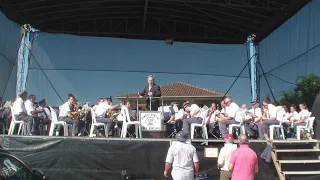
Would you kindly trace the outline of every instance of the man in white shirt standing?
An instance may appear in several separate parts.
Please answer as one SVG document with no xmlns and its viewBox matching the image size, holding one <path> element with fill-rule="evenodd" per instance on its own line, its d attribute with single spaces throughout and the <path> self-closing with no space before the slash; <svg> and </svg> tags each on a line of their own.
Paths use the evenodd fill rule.
<svg viewBox="0 0 320 180">
<path fill-rule="evenodd" d="M 272 104 L 269 97 L 265 97 L 263 101 L 263 106 L 267 108 L 268 110 L 266 114 L 266 117 L 263 117 L 261 118 L 262 122 L 257 124 L 259 131 L 259 137 L 262 139 L 264 139 L 264 134 L 266 134 L 270 125 L 279 125 L 279 120 L 277 120 L 277 111 L 278 111 L 277 107 Z"/>
<path fill-rule="evenodd" d="M 71 119 L 70 116 L 71 114 L 76 113 L 71 111 L 71 105 L 73 105 L 75 98 L 72 94 L 68 94 L 68 101 L 61 106 L 60 105 L 59 116 L 58 120 L 66 122 L 68 124 L 72 124 L 73 127 L 72 132 L 72 136 L 74 136 L 78 135 L 78 132 L 79 120 L 75 119 Z"/>
<path fill-rule="evenodd" d="M 229 170 L 228 168 L 229 162 L 231 158 L 233 152 L 237 149 L 237 145 L 232 143 L 234 139 L 232 134 L 226 134 L 225 137 L 225 143 L 224 147 L 221 148 L 218 159 L 218 169 L 220 169 L 220 180 L 230 180 L 232 176 L 232 174 Z"/>
<path fill-rule="evenodd" d="M 183 132 L 187 134 L 191 133 L 190 132 L 190 128 L 189 126 L 193 123 L 201 124 L 203 119 L 203 116 L 200 107 L 196 104 L 190 104 L 187 102 L 186 101 L 183 105 L 183 109 L 184 108 L 186 112 L 190 114 L 190 118 L 183 120 Z"/>
<path fill-rule="evenodd" d="M 108 118 L 106 118 L 106 114 L 108 110 L 112 110 L 117 108 L 121 106 L 119 105 L 120 104 L 111 106 L 112 102 L 112 99 L 110 98 L 104 98 L 104 101 L 102 102 L 100 102 L 95 111 L 96 117 L 97 122 L 106 124 L 107 128 L 107 131 L 110 135 L 114 134 L 112 132 L 114 124 L 112 119 Z"/>
<path fill-rule="evenodd" d="M 28 93 L 25 91 L 21 93 L 20 92 L 19 96 L 13 104 L 13 113 L 15 116 L 16 120 L 21 121 L 25 121 L 26 123 L 26 131 L 27 135 L 32 135 L 31 130 L 32 130 L 33 118 L 32 116 L 28 115 L 25 107 L 24 102 L 25 101 L 27 100 Z"/>
<path fill-rule="evenodd" d="M 167 154 L 165 166 L 164 175 L 166 177 L 168 177 L 169 171 L 172 166 L 172 171 L 171 173 L 173 180 L 192 180 L 196 177 L 198 177 L 199 164 L 199 160 L 196 152 L 196 148 L 192 145 L 185 142 L 188 138 L 188 134 L 183 132 L 184 131 L 181 131 L 177 133 L 176 138 L 178 142 L 174 142 L 170 147 Z"/>
<path fill-rule="evenodd" d="M 36 110 L 36 107 L 34 105 L 36 101 L 36 96 L 34 94 L 30 94 L 32 95 L 29 95 L 29 99 L 24 103 L 26 111 L 28 115 L 33 117 L 33 124 L 31 132 L 33 134 L 38 134 L 39 130 L 40 120 L 37 115 L 39 113 L 43 112 L 43 110 Z"/>
<path fill-rule="evenodd" d="M 221 112 L 221 113 L 223 116 L 217 119 L 219 121 L 220 129 L 221 134 L 223 139 L 228 132 L 228 130 L 227 129 L 229 125 L 234 124 L 238 124 L 241 122 L 236 121 L 235 117 L 238 110 L 239 110 L 239 106 L 236 103 L 232 102 L 232 101 L 231 97 L 226 97 L 224 101 L 225 105 L 226 103 L 226 108 L 224 113 Z"/>
</svg>

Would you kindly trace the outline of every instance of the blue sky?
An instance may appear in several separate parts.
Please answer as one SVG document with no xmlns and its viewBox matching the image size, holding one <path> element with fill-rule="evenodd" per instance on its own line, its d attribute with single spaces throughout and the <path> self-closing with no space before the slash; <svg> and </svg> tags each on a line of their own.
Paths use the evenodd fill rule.
<svg viewBox="0 0 320 180">
<path fill-rule="evenodd" d="M 216 45 L 183 43 L 175 42 L 173 46 L 166 45 L 164 41 L 151 41 L 110 38 L 88 37 L 84 37 L 69 35 L 40 33 L 32 49 L 31 68 L 37 68 L 29 70 L 27 89 L 32 93 L 38 94 L 38 98 L 44 97 L 48 99 L 49 103 L 56 104 L 62 103 L 57 95 L 43 74 L 36 62 L 38 61 L 58 93 L 65 100 L 67 93 L 74 93 L 80 101 L 85 101 L 96 102 L 97 97 L 114 96 L 141 90 L 147 84 L 147 77 L 150 73 L 156 76 L 156 83 L 160 85 L 164 85 L 172 82 L 181 81 L 220 92 L 225 93 L 231 85 L 236 77 L 247 62 L 246 48 L 242 45 Z M 240 104 L 250 102 L 251 98 L 250 89 L 249 70 L 247 68 L 235 84 L 229 93 L 233 96 L 234 100 Z"/>
</svg>

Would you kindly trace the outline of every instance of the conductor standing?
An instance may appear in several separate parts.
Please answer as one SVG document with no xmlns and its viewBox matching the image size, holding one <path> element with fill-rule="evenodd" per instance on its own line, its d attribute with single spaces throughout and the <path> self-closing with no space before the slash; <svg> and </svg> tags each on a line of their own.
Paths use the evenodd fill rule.
<svg viewBox="0 0 320 180">
<path fill-rule="evenodd" d="M 155 82 L 155 77 L 153 75 L 149 75 L 148 78 L 148 85 L 138 94 L 141 96 L 147 97 L 146 100 L 146 105 L 147 109 L 153 111 L 157 111 L 159 106 L 159 98 L 157 97 L 161 97 L 161 93 L 160 86 L 156 85 Z M 150 107 L 150 96 L 151 98 L 151 110 Z M 155 97 L 157 98 L 152 98 Z"/>
</svg>

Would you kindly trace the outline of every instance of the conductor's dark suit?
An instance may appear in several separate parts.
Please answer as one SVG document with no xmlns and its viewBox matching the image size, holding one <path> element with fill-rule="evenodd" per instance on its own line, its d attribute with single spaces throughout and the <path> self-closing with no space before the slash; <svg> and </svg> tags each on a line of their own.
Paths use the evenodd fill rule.
<svg viewBox="0 0 320 180">
<path fill-rule="evenodd" d="M 148 97 L 148 92 L 152 92 L 152 97 L 156 97 L 161 97 L 161 93 L 160 86 L 159 86 L 155 84 L 154 83 L 149 91 L 149 83 L 140 93 L 141 96 Z M 154 99 L 152 98 L 151 103 L 151 109 L 153 111 L 157 111 L 159 106 L 159 102 L 160 102 L 158 98 L 156 100 L 156 98 Z M 150 109 L 150 99 L 148 98 L 146 100 L 146 105 L 148 110 L 150 110 L 149 107 Z"/>
</svg>

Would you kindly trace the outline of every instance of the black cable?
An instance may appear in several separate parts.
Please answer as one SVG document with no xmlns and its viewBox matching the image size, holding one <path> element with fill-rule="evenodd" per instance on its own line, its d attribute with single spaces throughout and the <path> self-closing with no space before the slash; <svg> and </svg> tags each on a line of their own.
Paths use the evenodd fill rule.
<svg viewBox="0 0 320 180">
<path fill-rule="evenodd" d="M 241 71 L 237 77 L 231 85 L 224 95 L 221 100 L 223 100 L 226 96 L 235 83 L 246 68 L 251 60 L 252 58 L 253 57 L 255 56 L 252 56 L 251 58 L 250 56 L 250 58 L 247 62 L 244 67 Z"/>
<path fill-rule="evenodd" d="M 318 47 L 319 45 L 320 47 L 320 44 L 317 45 L 311 48 L 303 53 L 292 59 L 274 68 L 268 71 L 267 73 L 269 73 L 287 64 L 293 61 L 306 54 L 310 51 Z"/>
<path fill-rule="evenodd" d="M 29 47 L 25 45 L 27 44 L 22 44 L 28 49 L 30 54 L 34 59 L 38 65 L 48 81 L 51 86 L 62 102 L 64 102 L 60 95 L 57 91 L 55 87 L 54 87 L 52 83 L 44 71 L 41 67 L 40 63 L 39 63 L 35 57 L 32 52 L 29 48 Z"/>
<path fill-rule="evenodd" d="M 7 86 L 9 82 L 11 75 L 15 66 L 16 66 L 14 62 L 14 64 L 12 66 L 8 79 L 5 85 L 4 90 L 2 94 L 2 96 L 3 98 L 6 91 L 7 87 Z M 18 58 L 16 58 L 15 62 L 16 62 Z M 19 54 L 19 49 L 18 52 Z"/>
<path fill-rule="evenodd" d="M 6 91 L 10 78 L 14 68 L 16 65 L 17 64 L 15 64 L 18 59 L 19 52 L 20 48 L 18 48 L 17 54 L 15 59 L 14 62 L 15 63 L 13 63 L 2 54 L 1 55 L 8 61 L 12 64 L 12 67 L 7 81 L 5 85 L 4 92 L 3 90 L 2 96 L 3 98 Z M 18 47 L 20 47 L 22 43 L 22 39 L 21 38 L 20 46 Z"/>
<path fill-rule="evenodd" d="M 270 75 L 277 78 L 278 79 L 284 82 L 289 84 L 294 85 L 296 86 L 297 84 L 287 81 L 275 75 L 270 73 L 266 73 L 266 75 Z"/>
<path fill-rule="evenodd" d="M 273 98 L 275 103 L 278 105 L 278 103 L 274 95 L 268 80 L 265 73 L 264 74 L 264 69 L 263 69 L 261 64 L 260 61 L 258 62 L 260 67 L 262 71 L 267 84 Z"/>
<path fill-rule="evenodd" d="M 192 75 L 207 76 L 211 76 L 228 77 L 237 77 L 239 76 L 226 75 L 218 74 L 214 74 L 198 73 L 194 73 L 176 72 L 152 71 L 141 71 L 127 70 L 123 70 L 105 69 L 100 69 L 102 70 L 94 69 L 70 69 L 66 68 L 62 69 L 57 69 L 45 68 L 42 70 L 47 70 L 64 71 L 90 71 L 107 72 L 122 72 L 139 73 L 144 73 L 161 74 L 170 74 L 187 75 Z M 244 76 L 240 76 L 240 78 L 250 78 L 248 77 Z M 37 68 L 28 68 L 31 69 L 39 69 Z"/>
<path fill-rule="evenodd" d="M 4 59 L 8 61 L 10 64 L 15 65 L 15 63 L 11 62 L 5 55 L 0 52 L 0 54 L 3 58 L 4 56 Z"/>
</svg>

